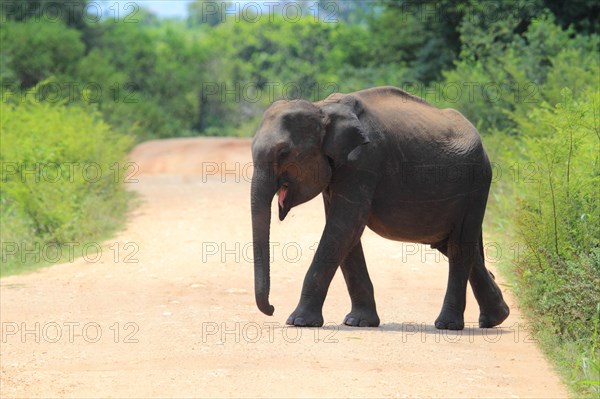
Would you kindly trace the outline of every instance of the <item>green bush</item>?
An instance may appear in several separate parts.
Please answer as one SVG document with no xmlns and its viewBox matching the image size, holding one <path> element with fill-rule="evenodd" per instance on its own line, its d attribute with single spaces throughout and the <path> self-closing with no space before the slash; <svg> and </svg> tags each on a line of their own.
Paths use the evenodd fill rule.
<svg viewBox="0 0 600 399">
<path fill-rule="evenodd" d="M 188 136 L 199 125 L 201 106 L 199 101 L 202 82 L 206 80 L 202 63 L 205 61 L 204 49 L 197 40 L 192 40 L 192 35 L 180 26 L 165 24 L 157 27 L 128 23 L 112 23 L 108 21 L 102 25 L 104 32 L 101 42 L 80 61 L 77 67 L 75 80 L 92 84 L 101 88 L 102 95 L 98 101 L 98 108 L 109 123 L 120 132 L 134 135 L 140 140 L 179 136 Z"/>
<path fill-rule="evenodd" d="M 535 129 L 518 129 L 514 118 L 526 118 L 532 110 L 537 109 L 543 102 L 555 104 L 561 101 L 560 89 L 568 86 L 576 96 L 597 79 L 599 65 L 597 51 L 600 41 L 597 35 L 587 36 L 577 35 L 571 30 L 563 30 L 554 23 L 553 17 L 546 15 L 533 20 L 527 31 L 520 35 L 514 32 L 519 20 L 510 18 L 496 21 L 486 30 L 480 29 L 471 19 L 464 22 L 461 28 L 461 39 L 464 43 L 460 58 L 456 63 L 456 68 L 445 72 L 440 105 L 460 109 L 482 132 L 503 131 L 509 134 L 519 134 L 525 131 L 535 134 Z M 459 96 L 453 86 L 460 88 Z"/>
<path fill-rule="evenodd" d="M 75 66 L 84 53 L 84 45 L 80 38 L 81 33 L 75 29 L 67 28 L 64 24 L 56 22 L 43 22 L 31 20 L 24 22 L 3 22 L 0 37 L 0 53 L 6 64 L 3 72 L 0 76 L 2 83 L 11 86 L 15 84 L 28 88 L 53 75 L 59 75 L 63 76 L 73 72 Z"/>
<path fill-rule="evenodd" d="M 515 262 L 517 293 L 533 318 L 542 338 L 552 350 L 550 354 L 566 369 L 575 371 L 571 382 L 577 384 L 583 381 L 594 381 L 598 384 L 599 358 L 597 337 L 598 307 L 600 303 L 600 209 L 598 205 L 600 181 L 600 136 L 598 136 L 600 96 L 596 90 L 587 90 L 575 99 L 570 89 L 563 89 L 562 102 L 554 106 L 545 103 L 527 116 L 514 116 L 518 127 L 522 130 L 520 164 L 534 165 L 534 173 L 527 178 L 518 180 L 515 188 L 517 209 L 514 216 L 517 238 L 526 245 L 526 250 Z"/>
<path fill-rule="evenodd" d="M 531 237 L 532 248 L 547 248 L 552 250 L 544 257 L 550 259 L 565 259 L 584 254 L 589 255 L 594 248 L 600 247 L 600 207 L 598 207 L 598 189 L 600 185 L 599 144 L 599 137 L 596 130 L 599 122 L 597 111 L 600 101 L 597 92 L 593 95 L 588 92 L 577 100 L 573 98 L 569 89 L 563 89 L 564 100 L 554 107 L 546 105 L 531 112 L 527 118 L 517 117 L 517 122 L 530 129 L 536 126 L 535 130 L 523 137 L 523 160 L 535 163 L 537 172 L 535 189 L 523 190 L 524 208 L 518 216 L 525 221 L 521 227 L 525 237 Z M 540 230 L 547 234 L 539 235 Z"/>
<path fill-rule="evenodd" d="M 90 240 L 101 239 L 109 231 L 121 223 L 127 204 L 127 195 L 122 184 L 126 170 L 126 152 L 130 147 L 132 141 L 129 137 L 112 132 L 109 126 L 103 122 L 99 113 L 89 106 L 54 104 L 36 101 L 2 103 L 0 160 L 2 167 L 0 194 L 1 212 L 0 244 L 2 251 L 2 266 L 0 273 L 17 272 L 33 261 L 42 260 L 39 256 L 28 259 L 19 252 L 11 255 L 15 248 L 20 250 L 50 243 L 61 245 L 72 242 L 83 243 Z"/>
</svg>

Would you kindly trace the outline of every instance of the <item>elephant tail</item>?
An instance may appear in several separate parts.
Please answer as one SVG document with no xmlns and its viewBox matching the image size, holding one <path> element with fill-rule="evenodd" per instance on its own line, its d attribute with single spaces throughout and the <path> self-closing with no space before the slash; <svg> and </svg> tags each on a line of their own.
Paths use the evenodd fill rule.
<svg viewBox="0 0 600 399">
<path fill-rule="evenodd" d="M 480 232 L 479 243 L 479 249 L 482 259 L 484 267 L 485 267 L 485 256 L 483 242 L 482 236 L 482 232 Z M 486 268 L 486 269 L 493 279 L 495 280 L 495 277 L 493 273 Z"/>
</svg>

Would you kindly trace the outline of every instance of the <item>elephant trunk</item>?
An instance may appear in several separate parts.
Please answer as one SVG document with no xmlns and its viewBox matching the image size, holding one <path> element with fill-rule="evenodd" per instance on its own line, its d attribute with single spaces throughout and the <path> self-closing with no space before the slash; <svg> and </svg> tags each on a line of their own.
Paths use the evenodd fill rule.
<svg viewBox="0 0 600 399">
<path fill-rule="evenodd" d="M 255 168 L 253 175 L 251 187 L 251 205 L 253 240 L 254 266 L 255 288 L 255 297 L 257 305 L 260 311 L 269 316 L 273 314 L 275 308 L 269 303 L 270 281 L 270 257 L 269 244 L 271 213 L 271 202 L 277 190 L 276 183 L 273 179 L 268 177 L 268 173 L 264 173 Z"/>
</svg>

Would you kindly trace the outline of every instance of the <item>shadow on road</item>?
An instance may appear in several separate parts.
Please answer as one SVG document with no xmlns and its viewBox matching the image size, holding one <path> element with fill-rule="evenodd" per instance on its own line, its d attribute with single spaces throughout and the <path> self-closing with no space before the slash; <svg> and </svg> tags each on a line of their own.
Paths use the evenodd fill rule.
<svg viewBox="0 0 600 399">
<path fill-rule="evenodd" d="M 509 327 L 479 328 L 477 324 L 465 324 L 465 329 L 456 331 L 450 330 L 438 330 L 433 324 L 423 323 L 405 322 L 407 323 L 387 323 L 383 324 L 378 327 L 355 327 L 334 323 L 327 323 L 321 328 L 325 330 L 347 331 L 351 332 L 368 331 L 375 331 L 399 333 L 410 335 L 413 334 L 439 335 L 456 336 L 465 336 L 499 337 L 499 336 L 515 334 L 515 330 L 514 326 Z M 526 330 L 522 326 L 520 330 Z"/>
</svg>

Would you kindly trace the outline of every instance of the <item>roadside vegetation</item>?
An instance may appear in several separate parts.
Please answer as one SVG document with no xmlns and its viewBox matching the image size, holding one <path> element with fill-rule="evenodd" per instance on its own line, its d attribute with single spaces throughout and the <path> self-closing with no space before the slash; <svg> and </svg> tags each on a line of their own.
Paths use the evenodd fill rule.
<svg viewBox="0 0 600 399">
<path fill-rule="evenodd" d="M 2 165 L 0 244 L 2 249 L 1 276 L 29 270 L 33 267 L 76 258 L 85 251 L 86 256 L 97 249 L 97 240 L 103 239 L 117 228 L 122 226 L 130 195 L 125 191 L 123 181 L 128 178 L 126 154 L 132 143 L 132 137 L 113 132 L 92 105 L 74 104 L 68 106 L 32 101 L 15 103 L 8 101 L 3 103 L 0 118 L 0 132 L 2 139 L 0 150 L 0 161 Z"/>
<path fill-rule="evenodd" d="M 229 3 L 229 10 L 238 10 L 237 16 L 223 10 L 224 2 L 192 1 L 187 20 L 160 19 L 136 3 L 131 8 L 109 9 L 98 19 L 85 0 L 2 2 L 0 39 L 1 135 L 0 161 L 2 165 L 0 196 L 2 276 L 29 270 L 38 263 L 27 248 L 64 248 L 73 242 L 84 243 L 100 240 L 122 225 L 130 197 L 124 187 L 129 170 L 126 155 L 132 144 L 149 139 L 188 136 L 251 136 L 267 104 L 278 98 L 322 99 L 333 92 L 347 92 L 377 85 L 399 86 L 439 106 L 458 109 L 474 123 L 482 135 L 495 172 L 486 221 L 487 235 L 499 243 L 504 255 L 500 265 L 547 355 L 552 358 L 575 395 L 595 397 L 600 393 L 599 319 L 600 307 L 600 213 L 598 202 L 600 182 L 599 7 L 596 1 L 563 2 L 546 0 L 490 2 L 456 1 L 420 1 L 402 2 L 284 1 L 270 12 L 244 8 L 244 3 Z M 292 4 L 300 13 L 282 13 L 284 4 Z M 101 170 L 96 181 L 93 170 Z"/>
</svg>

